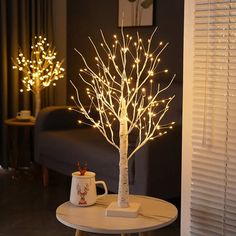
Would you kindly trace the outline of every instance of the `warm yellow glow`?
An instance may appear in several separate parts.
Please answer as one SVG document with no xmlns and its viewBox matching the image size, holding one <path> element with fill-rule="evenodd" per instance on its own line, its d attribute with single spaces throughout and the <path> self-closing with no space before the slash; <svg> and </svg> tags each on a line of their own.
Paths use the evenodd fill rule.
<svg viewBox="0 0 236 236">
<path fill-rule="evenodd" d="M 57 54 L 54 49 L 50 44 L 46 42 L 47 39 L 40 36 L 35 36 L 34 39 L 33 44 L 31 47 L 31 53 L 30 58 L 26 58 L 22 52 L 19 52 L 18 57 L 13 61 L 14 65 L 12 67 L 13 69 L 18 70 L 25 76 L 21 79 L 27 91 L 39 92 L 46 87 L 50 86 L 51 84 L 54 86 L 56 85 L 55 81 L 59 79 L 64 77 L 64 68 L 61 68 L 62 62 L 56 61 L 54 62 Z M 22 88 L 20 91 L 22 92 Z"/>
<path fill-rule="evenodd" d="M 120 151 L 119 142 L 115 142 L 117 127 L 127 121 L 127 133 L 130 134 L 135 128 L 137 135 L 137 146 L 129 155 L 128 159 L 142 146 L 148 141 L 166 134 L 168 130 L 173 128 L 174 122 L 166 124 L 162 124 L 162 120 L 169 108 L 170 103 L 174 97 L 163 98 L 161 93 L 167 90 L 170 86 L 175 76 L 171 77 L 168 84 L 163 85 L 159 84 L 159 74 L 167 73 L 168 69 L 162 70 L 158 70 L 161 54 L 168 44 L 161 42 L 153 49 L 152 40 L 156 31 L 156 28 L 148 40 L 147 44 L 140 38 L 138 32 L 135 39 L 122 30 L 121 36 L 113 35 L 113 41 L 110 46 L 101 30 L 102 43 L 97 47 L 96 43 L 90 38 L 89 38 L 96 54 L 90 56 L 95 57 L 95 62 L 97 66 L 97 70 L 90 66 L 87 60 L 80 52 L 76 50 L 81 57 L 85 68 L 80 70 L 79 76 L 87 87 L 85 91 L 89 100 L 89 104 L 84 105 L 80 99 L 79 95 L 81 91 L 71 82 L 76 91 L 76 97 L 72 98 L 78 107 L 77 111 L 85 116 L 91 122 L 89 125 L 99 130 L 110 144 L 111 144 Z M 91 115 L 91 111 L 95 111 L 97 120 Z"/>
<path fill-rule="evenodd" d="M 154 75 L 154 71 L 150 71 L 149 69 L 148 73 L 151 77 L 152 76 Z"/>
</svg>

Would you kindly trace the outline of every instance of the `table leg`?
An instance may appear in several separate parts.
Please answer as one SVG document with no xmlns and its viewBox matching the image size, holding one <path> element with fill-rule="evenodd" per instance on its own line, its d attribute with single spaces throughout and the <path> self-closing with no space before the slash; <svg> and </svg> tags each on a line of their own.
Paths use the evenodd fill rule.
<svg viewBox="0 0 236 236">
<path fill-rule="evenodd" d="M 148 232 L 141 232 L 140 231 L 139 236 L 148 236 Z"/>
<path fill-rule="evenodd" d="M 18 159 L 19 163 L 19 168 L 25 170 L 29 170 L 32 157 L 31 146 L 31 140 L 32 140 L 30 136 L 31 130 L 32 127 L 18 127 L 18 129 L 20 136 L 18 134 L 19 140 L 20 138 L 18 145 L 19 151 L 19 155 Z"/>
<path fill-rule="evenodd" d="M 137 234 L 140 236 L 148 236 L 148 232 L 141 232 Z M 126 233 L 122 233 L 121 236 L 130 236 L 133 234 Z"/>
<path fill-rule="evenodd" d="M 76 236 L 86 236 L 86 232 L 82 231 L 77 229 L 75 235 Z"/>
<path fill-rule="evenodd" d="M 15 173 L 18 166 L 19 156 L 19 150 L 17 150 L 18 144 L 19 139 L 18 141 L 19 130 L 14 127 L 8 127 L 7 141 L 8 143 L 8 154 L 7 154 L 9 157 L 9 163 L 8 163 L 10 167 L 14 169 Z"/>
</svg>

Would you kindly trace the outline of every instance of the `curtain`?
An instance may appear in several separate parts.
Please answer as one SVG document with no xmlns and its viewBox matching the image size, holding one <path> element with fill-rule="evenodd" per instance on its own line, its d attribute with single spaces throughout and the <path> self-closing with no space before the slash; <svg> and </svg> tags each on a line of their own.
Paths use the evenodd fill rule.
<svg viewBox="0 0 236 236">
<path fill-rule="evenodd" d="M 53 29 L 52 0 L 0 0 L 0 36 L 1 34 L 0 51 L 1 62 L 0 65 L 0 94 L 1 112 L 0 116 L 1 128 L 0 133 L 1 137 L 0 156 L 0 166 L 7 167 L 6 146 L 6 128 L 4 125 L 4 119 L 15 117 L 17 112 L 20 110 L 27 109 L 33 110 L 32 94 L 28 93 L 20 93 L 19 91 L 22 86 L 18 71 L 12 69 L 12 58 L 16 58 L 18 54 L 18 50 L 21 49 L 25 55 L 30 55 L 30 48 L 33 37 L 41 35 L 47 38 L 49 42 L 52 42 L 54 33 Z M 42 95 L 42 106 L 53 105 L 53 99 L 49 97 L 49 91 L 45 91 Z"/>
</svg>

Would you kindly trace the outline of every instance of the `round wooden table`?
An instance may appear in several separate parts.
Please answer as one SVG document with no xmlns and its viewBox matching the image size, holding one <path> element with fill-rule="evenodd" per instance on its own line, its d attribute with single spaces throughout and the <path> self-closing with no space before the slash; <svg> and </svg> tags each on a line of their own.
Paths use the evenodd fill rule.
<svg viewBox="0 0 236 236">
<path fill-rule="evenodd" d="M 9 126 L 34 126 L 35 124 L 35 118 L 32 117 L 32 118 L 24 120 L 20 120 L 16 118 L 12 118 L 8 119 L 5 120 L 4 123 Z"/>
<path fill-rule="evenodd" d="M 87 207 L 79 207 L 74 205 L 69 202 L 66 202 L 59 206 L 56 211 L 56 216 L 59 221 L 65 225 L 72 228 L 76 229 L 76 236 L 86 235 L 86 232 L 106 234 L 120 234 L 124 236 L 130 235 L 132 233 L 139 233 L 139 236 L 144 236 L 148 232 L 156 229 L 161 228 L 170 224 L 176 220 L 178 213 L 177 208 L 169 202 L 159 199 L 145 196 L 133 195 L 129 196 L 131 202 L 137 202 L 141 203 L 141 208 L 136 218 L 113 217 L 105 216 L 105 210 L 109 204 L 117 199 L 117 195 L 107 195 L 99 199 L 98 199 L 95 205 Z"/>
</svg>

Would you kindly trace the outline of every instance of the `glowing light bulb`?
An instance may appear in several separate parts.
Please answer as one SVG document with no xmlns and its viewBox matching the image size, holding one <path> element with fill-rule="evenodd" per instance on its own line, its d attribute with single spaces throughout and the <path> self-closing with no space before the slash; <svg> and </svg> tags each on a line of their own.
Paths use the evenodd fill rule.
<svg viewBox="0 0 236 236">
<path fill-rule="evenodd" d="M 154 71 L 150 70 L 152 71 L 149 70 L 148 73 L 151 77 L 152 76 L 154 75 Z"/>
<path fill-rule="evenodd" d="M 28 59 L 24 56 L 22 52 L 19 53 L 14 66 L 13 69 L 17 69 L 27 76 L 22 78 L 23 85 L 27 87 L 27 91 L 31 91 L 35 92 L 37 88 L 37 90 L 41 90 L 45 87 L 48 87 L 51 83 L 54 87 L 57 84 L 53 81 L 63 77 L 64 68 L 61 67 L 61 63 L 57 61 L 58 62 L 53 62 L 54 59 L 57 53 L 50 49 L 52 47 L 48 44 L 44 44 L 46 39 L 41 36 L 37 37 L 37 36 L 33 39 L 35 40 L 31 46 L 32 53 L 30 59 Z M 34 82 L 37 81 L 37 83 Z"/>
</svg>

